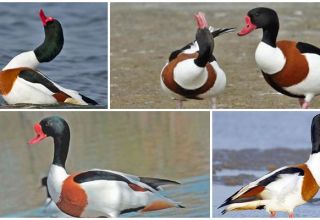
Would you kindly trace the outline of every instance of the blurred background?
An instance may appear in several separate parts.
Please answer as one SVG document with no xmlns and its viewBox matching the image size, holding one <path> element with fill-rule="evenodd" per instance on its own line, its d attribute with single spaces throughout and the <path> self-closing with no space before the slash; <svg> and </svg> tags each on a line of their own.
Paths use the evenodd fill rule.
<svg viewBox="0 0 320 220">
<path fill-rule="evenodd" d="M 312 149 L 311 138 L 311 124 L 313 117 L 320 113 L 316 111 L 241 111 L 224 112 L 213 112 L 212 120 L 213 126 L 212 130 L 213 158 L 212 166 L 213 168 L 213 185 L 212 189 L 213 203 L 212 207 L 213 217 L 266 217 L 270 216 L 264 210 L 258 211 L 245 211 L 229 212 L 224 215 L 220 213 L 223 209 L 217 209 L 224 201 L 243 186 L 280 167 L 307 162 Z M 320 204 L 319 193 L 312 201 L 295 209 L 295 217 L 316 217 L 320 215 L 318 207 Z M 287 214 L 279 212 L 276 216 L 287 217 Z"/>
<path fill-rule="evenodd" d="M 44 31 L 43 26 L 39 17 L 39 10 L 42 8 L 47 16 L 55 17 L 62 24 L 64 35 L 64 46 L 61 52 L 55 59 L 48 63 L 40 64 L 39 70 L 55 82 L 66 88 L 76 90 L 85 95 L 95 100 L 102 106 L 107 106 L 107 92 L 108 88 L 107 75 L 107 55 L 108 47 L 107 43 L 108 29 L 107 15 L 108 7 L 107 3 L 0 3 L 1 24 L 0 25 L 0 40 L 2 44 L 0 54 L 0 66 L 4 67 L 12 58 L 22 52 L 33 50 L 43 42 L 44 38 Z"/>
<path fill-rule="evenodd" d="M 67 171 L 72 172 L 96 168 L 115 170 L 140 176 L 147 176 L 172 179 L 181 182 L 180 186 L 166 187 L 165 195 L 175 200 L 182 202 L 187 208 L 183 209 L 171 209 L 155 212 L 146 213 L 142 215 L 146 217 L 209 217 L 210 213 L 210 146 L 210 115 L 206 112 L 47 112 L 0 112 L 0 137 L 1 143 L 0 148 L 1 152 L 0 157 L 0 197 L 5 199 L 0 200 L 0 215 L 7 217 L 49 217 L 51 213 L 45 213 L 39 208 L 43 204 L 46 194 L 44 189 L 40 189 L 40 181 L 42 177 L 46 176 L 53 157 L 53 142 L 50 137 L 36 145 L 27 145 L 28 140 L 35 136 L 32 126 L 46 116 L 58 115 L 64 118 L 69 124 L 71 131 L 71 145 L 66 165 Z M 140 214 L 131 214 L 130 216 L 141 216 Z"/>
</svg>

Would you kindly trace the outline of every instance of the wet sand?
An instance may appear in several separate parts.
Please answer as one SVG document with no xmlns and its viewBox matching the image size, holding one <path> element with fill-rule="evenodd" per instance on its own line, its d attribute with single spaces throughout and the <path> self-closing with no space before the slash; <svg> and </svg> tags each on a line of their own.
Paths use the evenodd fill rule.
<svg viewBox="0 0 320 220">
<path fill-rule="evenodd" d="M 280 18 L 280 31 L 277 39 L 291 39 L 310 43 L 316 45 L 320 45 L 319 35 L 320 25 L 318 19 L 320 3 L 147 3 L 111 3 L 111 19 L 110 23 L 111 33 L 111 108 L 175 108 L 175 102 L 160 90 L 159 74 L 171 51 L 179 48 L 192 41 L 195 35 L 195 23 L 191 15 L 200 10 L 206 12 L 208 22 L 215 27 L 237 27 L 239 31 L 244 25 L 244 17 L 249 9 L 259 6 L 273 7 L 278 13 Z M 234 33 L 223 35 L 216 39 L 214 53 L 221 67 L 226 73 L 228 82 L 225 91 L 218 98 L 217 108 L 271 108 L 275 109 L 282 108 L 299 108 L 297 100 L 277 93 L 266 83 L 256 66 L 254 58 L 254 51 L 261 38 L 262 34 L 259 30 L 241 38 Z M 210 103 L 207 99 L 202 101 L 188 101 L 184 103 L 185 108 L 208 108 Z M 311 107 L 320 107 L 320 98 L 315 97 Z"/>
</svg>

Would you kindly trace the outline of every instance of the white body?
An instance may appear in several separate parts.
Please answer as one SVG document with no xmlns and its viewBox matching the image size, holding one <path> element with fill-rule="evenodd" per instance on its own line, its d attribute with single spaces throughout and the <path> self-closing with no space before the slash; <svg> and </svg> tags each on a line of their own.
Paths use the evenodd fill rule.
<svg viewBox="0 0 320 220">
<path fill-rule="evenodd" d="M 264 191 L 261 192 L 262 200 L 258 200 L 249 202 L 241 203 L 235 203 L 227 206 L 226 210 L 230 211 L 237 208 L 242 207 L 255 207 L 260 205 L 264 205 L 267 212 L 272 212 L 281 211 L 291 213 L 293 213 L 294 208 L 307 202 L 302 197 L 302 185 L 304 176 L 299 176 L 297 172 L 296 174 L 283 174 L 276 180 L 265 187 Z M 320 176 L 319 172 L 320 166 L 320 153 L 318 153 L 310 156 L 310 157 L 306 164 L 319 186 L 320 180 Z M 242 188 L 237 194 L 232 197 L 232 199 L 236 199 L 249 190 L 257 186 L 260 181 L 265 179 L 277 172 L 288 167 L 282 167 L 266 175 Z"/>
<path fill-rule="evenodd" d="M 178 205 L 175 202 L 160 195 L 157 191 L 145 184 L 138 181 L 138 177 L 118 172 L 107 170 L 104 171 L 112 172 L 130 179 L 131 182 L 137 185 L 150 190 L 151 191 L 139 192 L 133 191 L 128 185 L 127 183 L 120 181 L 97 180 L 83 183 L 80 184 L 87 194 L 88 204 L 80 217 L 100 217 L 98 216 L 116 217 L 119 215 L 121 210 L 146 206 L 153 201 L 159 200 L 168 202 L 174 205 Z M 55 165 L 51 165 L 48 177 L 48 190 L 54 202 L 56 203 L 60 200 L 61 189 L 63 182 L 68 176 L 64 168 Z"/>
<path fill-rule="evenodd" d="M 36 70 L 39 64 L 40 64 L 34 52 L 35 51 L 27 51 L 29 52 L 24 52 L 14 57 L 2 70 L 12 69 L 16 68 L 25 67 Z"/>
<path fill-rule="evenodd" d="M 201 68 L 194 64 L 194 59 L 188 59 L 179 63 L 174 70 L 174 79 L 177 84 L 186 89 L 196 89 L 202 86 L 206 81 L 208 77 L 208 73 L 206 68 Z M 213 97 L 222 92 L 226 85 L 226 77 L 224 71 L 221 69 L 216 61 L 214 61 L 209 64 L 213 67 L 217 75 L 214 85 L 211 89 L 197 97 L 201 98 L 208 98 Z M 160 83 L 163 90 L 174 98 L 180 100 L 185 100 L 185 97 L 174 92 L 167 88 L 162 79 L 162 69 L 160 76 Z M 190 54 L 197 52 L 199 49 L 197 42 L 193 42 L 195 43 L 188 49 L 181 53 Z M 163 69 L 169 64 L 167 63 Z"/>
<path fill-rule="evenodd" d="M 18 77 L 13 85 L 11 91 L 7 95 L 3 95 L 4 100 L 9 104 L 27 103 L 38 104 L 53 104 L 58 103 L 56 99 L 52 96 L 54 93 L 40 83 L 34 83 L 27 81 L 22 78 Z M 82 105 L 87 105 L 87 103 L 83 101 L 81 97 L 78 92 L 74 91 L 75 90 L 66 89 L 53 82 L 52 82 L 57 88 L 72 97 L 66 100 L 65 102 L 68 103 Z M 43 76 L 45 76 L 39 72 L 37 73 Z"/>
<path fill-rule="evenodd" d="M 310 102 L 312 98 L 316 95 L 320 94 L 320 57 L 318 54 L 304 53 L 303 55 L 305 56 L 309 67 L 309 72 L 306 78 L 301 82 L 295 85 L 288 87 L 284 87 L 285 90 L 293 94 L 304 95 L 307 102 Z M 282 52 L 278 47 L 274 48 L 263 42 L 260 42 L 256 50 L 255 57 L 257 65 L 264 73 L 272 75 L 282 70 L 286 63 L 286 60 Z"/>
</svg>

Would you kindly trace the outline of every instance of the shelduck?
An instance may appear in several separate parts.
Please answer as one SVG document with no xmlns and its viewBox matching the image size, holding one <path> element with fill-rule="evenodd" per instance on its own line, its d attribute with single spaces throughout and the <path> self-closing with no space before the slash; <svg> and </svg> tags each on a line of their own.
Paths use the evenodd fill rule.
<svg viewBox="0 0 320 220">
<path fill-rule="evenodd" d="M 213 54 L 214 44 L 214 38 L 222 34 L 234 31 L 234 28 L 229 28 L 215 29 L 208 26 L 204 13 L 200 12 L 195 15 L 197 25 L 196 40 L 178 50 L 173 51 L 170 55 L 168 62 L 163 68 L 160 75 L 160 81 L 162 89 L 168 94 L 177 100 L 177 108 L 182 108 L 182 101 L 189 99 L 199 99 L 210 98 L 212 102 L 212 107 L 216 108 L 216 95 L 220 93 L 224 90 L 226 83 L 226 77 L 224 72 L 218 64 Z"/>
<path fill-rule="evenodd" d="M 40 18 L 44 27 L 45 35 L 44 42 L 33 51 L 23 52 L 15 57 L 4 67 L 0 73 L 0 92 L 4 99 L 9 104 L 25 103 L 38 104 L 45 104 L 66 103 L 82 105 L 95 105 L 98 103 L 74 90 L 66 89 L 50 80 L 50 79 L 37 70 L 40 63 L 51 61 L 59 54 L 63 47 L 64 41 L 62 26 L 59 21 L 54 18 L 45 16 L 43 9 L 39 11 Z"/>
<path fill-rule="evenodd" d="M 263 32 L 262 41 L 259 43 L 255 53 L 255 58 L 257 65 L 261 70 L 264 77 L 268 84 L 277 91 L 285 95 L 292 97 L 299 98 L 299 102 L 302 108 L 308 108 L 313 97 L 320 94 L 320 49 L 310 44 L 306 43 L 286 40 L 276 41 L 279 29 L 279 21 L 277 13 L 273 9 L 261 7 L 250 10 L 245 18 L 246 25 L 238 34 L 240 37 L 246 35 L 256 29 L 262 28 Z"/>
<path fill-rule="evenodd" d="M 158 190 L 160 190 L 162 185 L 173 184 L 179 184 L 174 181 L 163 179 L 144 177 L 139 177 L 119 172 L 108 170 L 94 169 L 69 175 L 65 169 L 65 164 L 69 148 L 70 134 L 69 126 L 65 120 L 57 116 L 45 118 L 40 122 L 34 125 L 36 136 L 28 142 L 33 145 L 48 137 L 52 137 L 54 141 L 54 154 L 53 161 L 50 167 L 47 182 L 49 192 L 53 200 L 61 211 L 69 215 L 75 217 L 98 217 L 102 216 L 109 217 L 115 217 L 125 213 L 138 211 L 145 212 L 152 211 L 174 207 L 183 208 L 180 204 L 159 194 Z"/>
<path fill-rule="evenodd" d="M 226 208 L 222 211 L 222 215 L 228 211 L 264 209 L 274 217 L 277 211 L 281 211 L 289 213 L 289 217 L 294 217 L 294 208 L 307 202 L 313 198 L 319 190 L 320 180 L 320 114 L 313 118 L 311 126 L 312 153 L 306 163 L 295 165 L 285 166 L 274 171 L 243 187 L 224 202 L 219 208 L 224 207 Z"/>
</svg>

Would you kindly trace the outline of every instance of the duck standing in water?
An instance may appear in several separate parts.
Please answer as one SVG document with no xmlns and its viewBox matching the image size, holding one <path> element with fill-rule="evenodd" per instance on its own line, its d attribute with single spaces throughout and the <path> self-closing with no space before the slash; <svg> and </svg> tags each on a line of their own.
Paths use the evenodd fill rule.
<svg viewBox="0 0 320 220">
<path fill-rule="evenodd" d="M 298 98 L 301 108 L 308 108 L 313 97 L 320 94 L 320 50 L 319 48 L 307 43 L 286 40 L 276 41 L 279 29 L 279 21 L 277 13 L 273 9 L 261 7 L 250 10 L 245 18 L 246 26 L 237 35 L 242 36 L 246 35 L 257 29 L 263 29 L 263 34 L 262 39 L 257 48 L 255 54 L 255 58 L 257 65 L 261 70 L 264 77 L 268 84 L 277 91 L 288 96 Z"/>
<path fill-rule="evenodd" d="M 97 103 L 93 100 L 81 94 L 76 91 L 64 88 L 55 83 L 37 70 L 38 64 L 45 62 L 49 62 L 55 58 L 61 51 L 64 43 L 63 31 L 60 22 L 54 18 L 45 16 L 43 9 L 39 11 L 40 18 L 44 27 L 45 35 L 45 41 L 33 51 L 24 52 L 16 56 L 4 67 L 0 73 L 0 92 L 4 99 L 9 104 L 27 103 L 32 104 L 44 104 L 67 103 L 81 105 L 96 105 Z"/>
<path fill-rule="evenodd" d="M 115 171 L 96 169 L 69 175 L 65 169 L 65 164 L 69 148 L 70 136 L 69 126 L 65 120 L 56 116 L 41 119 L 41 122 L 34 125 L 36 136 L 28 142 L 33 145 L 48 137 L 52 137 L 54 141 L 54 154 L 53 161 L 50 167 L 47 182 L 49 193 L 52 199 L 63 212 L 74 217 L 98 217 L 102 216 L 111 217 L 115 217 L 125 213 L 139 211 L 143 212 L 154 211 L 174 207 L 185 208 L 178 203 L 159 194 L 158 190 L 160 190 L 162 185 L 175 184 L 180 184 L 174 181 L 163 179 L 144 177 L 139 177 Z"/>
<path fill-rule="evenodd" d="M 204 13 L 200 12 L 195 15 L 195 17 L 197 24 L 196 40 L 180 49 L 174 51 L 170 54 L 168 63 L 164 67 L 161 72 L 160 79 L 162 89 L 172 97 L 177 100 L 177 108 L 182 108 L 182 101 L 189 99 L 199 99 L 210 98 L 212 102 L 212 108 L 216 108 L 216 95 L 220 93 L 224 90 L 226 83 L 226 77 L 224 71 L 219 66 L 213 54 L 214 44 L 214 38 L 222 34 L 234 31 L 234 28 L 226 28 L 214 30 L 213 28 L 208 26 Z"/>
<path fill-rule="evenodd" d="M 311 135 L 312 149 L 310 157 L 305 163 L 294 165 L 285 166 L 265 175 L 257 180 L 243 187 L 226 200 L 219 208 L 224 207 L 226 208 L 221 212 L 224 214 L 229 211 L 231 211 L 265 209 L 273 217 L 275 217 L 277 211 L 287 212 L 291 218 L 294 217 L 294 211 L 295 207 L 304 204 L 313 198 L 318 193 L 320 182 L 320 114 L 313 118 L 311 126 Z"/>
</svg>

